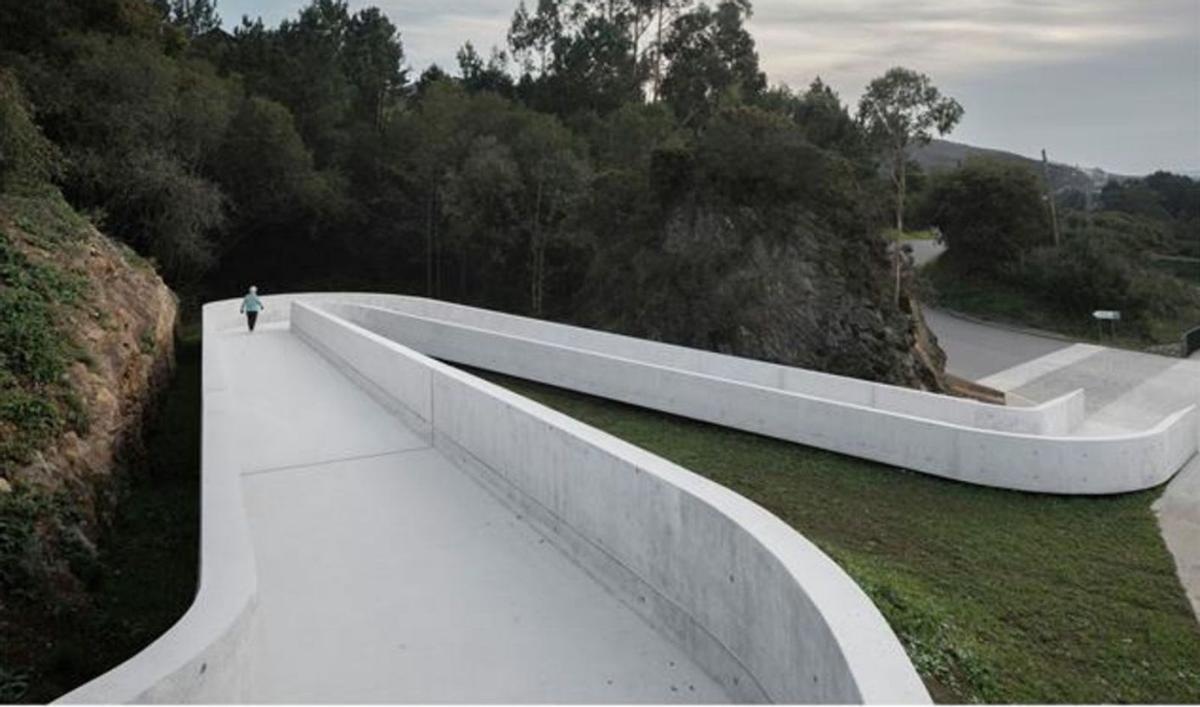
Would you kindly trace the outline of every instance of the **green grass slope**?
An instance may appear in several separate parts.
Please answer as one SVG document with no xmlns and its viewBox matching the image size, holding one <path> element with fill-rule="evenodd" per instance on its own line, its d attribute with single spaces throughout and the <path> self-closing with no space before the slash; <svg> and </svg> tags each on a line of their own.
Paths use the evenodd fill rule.
<svg viewBox="0 0 1200 707">
<path fill-rule="evenodd" d="M 898 635 L 937 702 L 1145 702 L 1200 703 L 1200 627 L 1191 612 L 1150 508 L 1159 491 L 1104 498 L 1070 498 L 1016 493 L 962 484 L 488 373 L 480 375 L 687 467 L 757 502 L 805 535 L 838 562 L 872 597 Z"/>
</svg>

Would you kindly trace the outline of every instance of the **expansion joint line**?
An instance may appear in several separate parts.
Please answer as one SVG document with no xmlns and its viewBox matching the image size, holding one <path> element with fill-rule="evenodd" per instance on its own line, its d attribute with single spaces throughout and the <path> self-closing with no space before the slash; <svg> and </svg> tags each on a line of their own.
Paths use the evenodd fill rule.
<svg viewBox="0 0 1200 707">
<path fill-rule="evenodd" d="M 423 445 L 419 447 L 401 449 L 372 454 L 351 456 L 318 461 L 258 469 L 242 472 L 242 476 L 254 476 L 289 471 L 308 469 L 340 463 L 367 460 L 424 451 L 432 449 L 431 445 Z"/>
</svg>

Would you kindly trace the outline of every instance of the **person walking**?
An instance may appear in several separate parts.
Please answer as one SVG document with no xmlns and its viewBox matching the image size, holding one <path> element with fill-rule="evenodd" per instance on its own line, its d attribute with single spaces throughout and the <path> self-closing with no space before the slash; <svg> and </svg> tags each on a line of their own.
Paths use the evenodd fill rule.
<svg viewBox="0 0 1200 707">
<path fill-rule="evenodd" d="M 254 331 L 258 314 L 265 308 L 258 296 L 256 286 L 251 286 L 248 291 L 243 300 L 240 311 L 246 315 L 250 333 Z"/>
</svg>

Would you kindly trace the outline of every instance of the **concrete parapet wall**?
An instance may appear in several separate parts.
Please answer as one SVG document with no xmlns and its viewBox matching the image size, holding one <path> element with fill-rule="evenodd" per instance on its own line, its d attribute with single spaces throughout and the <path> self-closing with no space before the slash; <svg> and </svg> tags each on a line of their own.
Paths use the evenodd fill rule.
<svg viewBox="0 0 1200 707">
<path fill-rule="evenodd" d="M 671 360 L 698 362 L 699 371 L 660 364 L 666 358 L 661 351 L 643 361 L 557 343 L 568 339 L 561 330 L 588 331 L 530 320 L 506 328 L 536 335 L 545 326 L 545 339 L 514 335 L 460 323 L 476 310 L 448 305 L 452 320 L 407 313 L 409 309 L 428 313 L 441 307 L 420 300 L 381 297 L 378 305 L 330 300 L 320 305 L 381 335 L 436 357 L 591 394 L 970 483 L 1024 491 L 1065 494 L 1113 494 L 1150 488 L 1168 480 L 1197 449 L 1196 410 L 1182 410 L 1148 431 L 1109 437 L 1071 437 L 1065 431 L 1077 426 L 1084 413 L 1083 391 L 1076 391 L 1018 416 L 1019 408 L 1005 408 L 832 376 L 807 379 L 800 370 L 777 366 L 773 386 L 758 362 L 732 359 L 730 375 L 716 376 L 716 361 L 687 352 Z M 819 382 L 820 394 L 794 392 L 799 379 Z M 605 349 L 633 355 L 638 347 L 623 338 Z M 595 344 L 609 335 L 593 331 L 577 338 L 580 343 Z M 481 324 L 514 317 L 489 315 L 479 317 Z M 1023 431 L 1030 421 L 1037 430 Z"/>
<path fill-rule="evenodd" d="M 485 485 L 531 513 L 583 566 L 653 624 L 672 637 L 738 700 L 794 702 L 928 702 L 928 696 L 897 640 L 869 599 L 834 563 L 784 523 L 746 499 L 662 459 L 508 391 L 433 360 L 395 342 L 302 302 L 293 306 L 292 329 L 356 376 L 397 397 L 399 404 L 416 413 L 428 400 L 434 444 L 478 474 Z"/>
<path fill-rule="evenodd" d="M 428 319 L 482 329 L 493 332 L 721 378 L 945 422 L 1002 431 L 1046 435 L 1066 435 L 1083 420 L 1084 408 L 1082 389 L 1034 407 L 1003 407 L 970 400 L 728 355 L 438 301 L 404 296 L 359 294 L 345 299 L 335 295 L 327 301 L 370 305 Z"/>
<path fill-rule="evenodd" d="M 249 643 L 253 635 L 257 585 L 255 563 L 242 499 L 241 464 L 233 444 L 238 427 L 220 350 L 205 345 L 202 356 L 201 525 L 199 587 L 194 602 L 182 618 L 151 645 L 121 665 L 60 698 L 57 702 L 92 704 L 133 703 L 229 703 L 247 700 L 253 673 Z M 204 307 L 204 337 L 229 324 L 226 302 Z"/>
</svg>

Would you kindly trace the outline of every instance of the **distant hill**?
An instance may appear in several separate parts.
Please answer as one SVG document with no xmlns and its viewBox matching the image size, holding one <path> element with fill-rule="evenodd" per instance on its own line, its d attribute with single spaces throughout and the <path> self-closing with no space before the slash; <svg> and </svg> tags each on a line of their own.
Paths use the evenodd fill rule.
<svg viewBox="0 0 1200 707">
<path fill-rule="evenodd" d="M 912 158 L 928 172 L 954 169 L 971 157 L 985 157 L 1024 164 L 1035 170 L 1037 174 L 1042 175 L 1042 165 L 1040 160 L 1005 151 L 978 147 L 950 141 L 934 139 L 929 145 L 913 150 Z M 1098 192 L 1109 179 L 1125 180 L 1132 177 L 1109 173 L 1097 168 L 1086 169 L 1052 162 L 1049 166 L 1051 184 L 1055 191 L 1074 189 L 1089 193 Z"/>
</svg>

